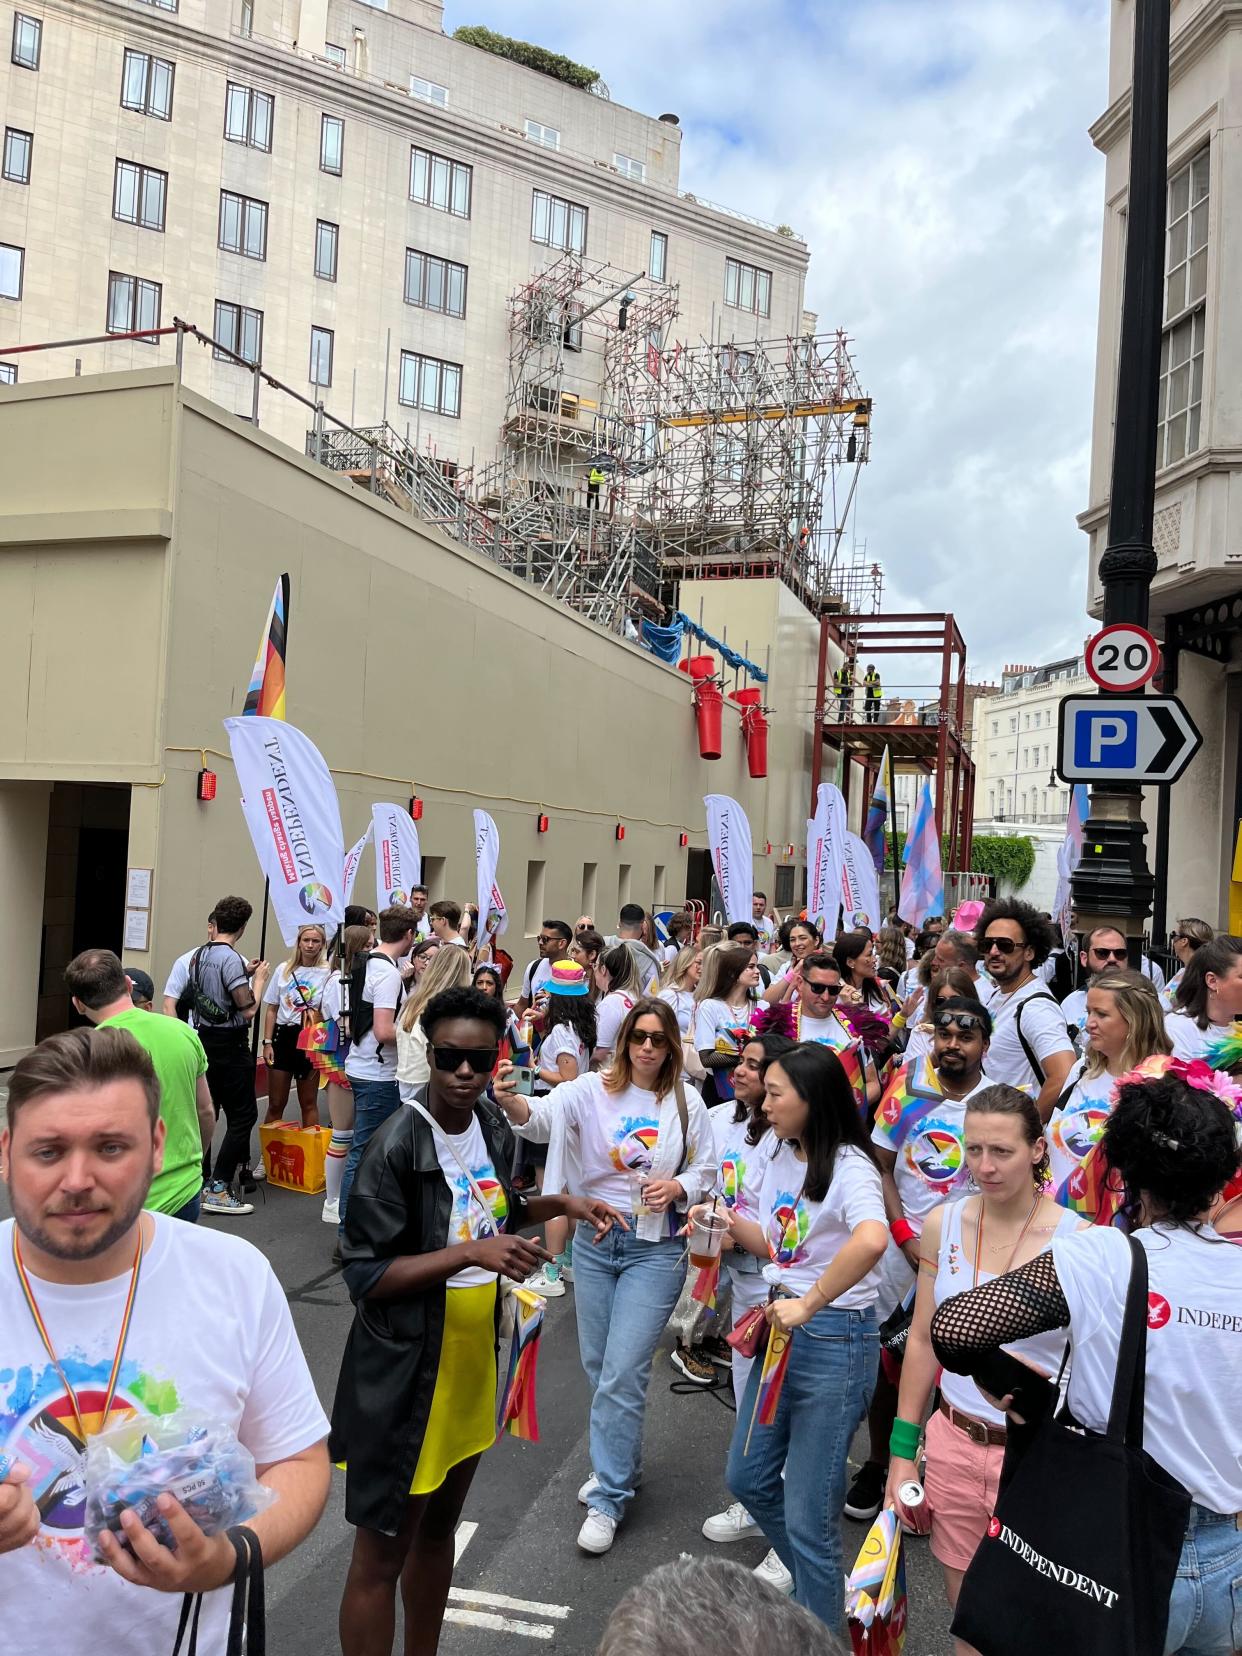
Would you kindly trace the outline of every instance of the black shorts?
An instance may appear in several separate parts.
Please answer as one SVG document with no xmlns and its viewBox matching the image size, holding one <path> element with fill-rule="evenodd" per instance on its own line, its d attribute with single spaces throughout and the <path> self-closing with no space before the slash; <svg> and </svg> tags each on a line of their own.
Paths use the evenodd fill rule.
<svg viewBox="0 0 1242 1656">
<path fill-rule="evenodd" d="M 298 1049 L 297 1044 L 302 1025 L 276 1025 L 273 1037 L 273 1058 L 269 1067 L 274 1070 L 290 1074 L 296 1082 L 310 1075 L 314 1068 L 306 1052 Z"/>
</svg>

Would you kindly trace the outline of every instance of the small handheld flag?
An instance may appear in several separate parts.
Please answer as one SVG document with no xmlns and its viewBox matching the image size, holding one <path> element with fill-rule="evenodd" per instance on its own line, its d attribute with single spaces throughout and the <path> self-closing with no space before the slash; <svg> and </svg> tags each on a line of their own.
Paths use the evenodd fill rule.
<svg viewBox="0 0 1242 1656">
<path fill-rule="evenodd" d="M 874 1521 L 847 1581 L 845 1605 L 854 1656 L 901 1656 L 905 1641 L 907 1618 L 907 1601 L 901 1527 L 894 1508 L 884 1509 Z"/>
<path fill-rule="evenodd" d="M 717 1254 L 709 1265 L 699 1269 L 691 1290 L 691 1297 L 704 1306 L 709 1315 L 714 1316 L 716 1312 L 721 1260 Z"/>
<path fill-rule="evenodd" d="M 743 1452 L 748 1454 L 751 1435 L 756 1423 L 766 1426 L 773 1425 L 787 1368 L 793 1335 L 771 1324 L 761 1369 L 755 1403 Z"/>
<path fill-rule="evenodd" d="M 891 762 L 889 749 L 886 744 L 869 804 L 861 838 L 872 856 L 878 878 L 883 876 L 886 851 L 885 833 L 888 823 L 891 804 Z"/>
<path fill-rule="evenodd" d="M 278 580 L 243 707 L 243 715 L 255 715 L 286 719 L 286 650 L 290 595 L 290 576 L 282 573 Z"/>
<path fill-rule="evenodd" d="M 539 1442 L 539 1432 L 536 1399 L 536 1375 L 538 1348 L 547 1301 L 530 1290 L 519 1288 L 511 1295 L 516 1312 L 506 1380 L 497 1415 L 497 1439 L 507 1430 L 523 1441 Z"/>
</svg>

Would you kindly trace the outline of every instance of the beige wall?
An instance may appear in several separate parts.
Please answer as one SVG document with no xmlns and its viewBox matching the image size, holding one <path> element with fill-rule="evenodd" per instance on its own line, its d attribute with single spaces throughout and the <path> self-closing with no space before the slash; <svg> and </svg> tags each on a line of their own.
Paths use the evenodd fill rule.
<svg viewBox="0 0 1242 1656">
<path fill-rule="evenodd" d="M 33 1041 L 39 989 L 39 943 L 43 912 L 50 786 L 43 783 L 0 783 L 0 936 L 7 940 L 0 954 L 0 1068 L 12 1066 Z"/>
<path fill-rule="evenodd" d="M 39 525 L 56 519 L 64 496 L 58 421 L 85 443 L 106 443 L 124 418 L 124 444 L 142 454 L 166 445 L 174 466 L 163 506 L 149 476 L 126 481 L 122 468 L 83 501 L 72 541 L 59 543 L 50 561 L 72 572 L 72 599 L 59 611 L 61 657 L 74 687 L 40 723 L 18 702 L 0 702 L 0 778 L 83 777 L 133 781 L 129 863 L 156 868 L 151 951 L 126 955 L 161 982 L 174 956 L 199 939 L 210 902 L 229 889 L 260 901 L 258 869 L 244 829 L 230 761 L 207 754 L 220 779 L 218 800 L 204 805 L 194 795 L 201 750 L 225 749 L 221 719 L 239 710 L 276 575 L 291 574 L 288 716 L 315 740 L 336 777 L 347 844 L 363 830 L 373 801 L 421 795 L 423 855 L 444 860 L 444 892 L 469 899 L 475 888 L 470 812 L 477 803 L 492 811 L 503 839 L 500 878 L 511 912 L 507 947 L 524 958 L 543 913 L 573 920 L 580 911 L 585 864 L 598 865 L 596 918 L 612 926 L 623 879 L 635 901 L 684 896 L 683 829 L 704 846 L 703 793 L 732 792 L 751 813 L 755 839 L 802 844 L 809 792 L 807 709 L 814 687 L 813 621 L 773 585 L 755 582 L 749 606 L 768 615 L 790 648 L 773 685 L 772 785 L 748 779 L 740 736 L 715 764 L 700 759 L 686 678 L 250 428 L 155 372 L 19 388 L 0 408 L 0 498 L 21 487 L 26 531 L 0 552 L 0 594 L 43 585 L 50 558 Z M 130 487 L 145 509 L 169 513 L 170 537 L 131 555 L 90 534 L 126 507 Z M 15 958 L 38 959 L 38 930 L 28 913 L 11 938 Z M 369 854 L 356 889 L 368 901 L 374 884 Z M 548 834 L 535 832 L 540 809 L 552 816 Z M 18 431 L 40 439 L 21 455 Z M 89 743 L 74 731 L 89 716 Z"/>
</svg>

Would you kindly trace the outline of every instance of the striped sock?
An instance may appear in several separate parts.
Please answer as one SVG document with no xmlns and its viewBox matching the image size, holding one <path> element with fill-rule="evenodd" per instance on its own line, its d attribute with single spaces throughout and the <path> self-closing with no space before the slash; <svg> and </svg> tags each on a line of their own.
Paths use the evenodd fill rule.
<svg viewBox="0 0 1242 1656">
<path fill-rule="evenodd" d="M 325 1162 L 326 1200 L 334 1203 L 339 1199 L 347 1157 L 354 1136 L 353 1129 L 341 1130 L 334 1128 L 326 1154 Z"/>
</svg>

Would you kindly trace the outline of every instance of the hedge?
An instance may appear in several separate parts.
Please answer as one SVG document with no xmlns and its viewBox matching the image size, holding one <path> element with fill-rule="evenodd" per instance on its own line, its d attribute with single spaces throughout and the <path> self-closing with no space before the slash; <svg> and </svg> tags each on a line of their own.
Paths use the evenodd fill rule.
<svg viewBox="0 0 1242 1656">
<path fill-rule="evenodd" d="M 580 64 L 540 46 L 501 35 L 481 25 L 462 25 L 455 30 L 453 38 L 512 61 L 579 89 L 589 91 L 601 81 L 600 72 Z"/>
<path fill-rule="evenodd" d="M 1029 879 L 1035 864 L 1034 842 L 1027 836 L 1003 836 L 977 835 L 972 839 L 971 871 L 990 875 L 1014 889 L 1020 889 Z M 886 868 L 893 869 L 893 837 L 886 834 Z M 905 834 L 900 831 L 895 835 L 898 859 L 904 846 Z M 948 858 L 948 845 L 946 837 L 941 844 L 942 865 Z"/>
</svg>

